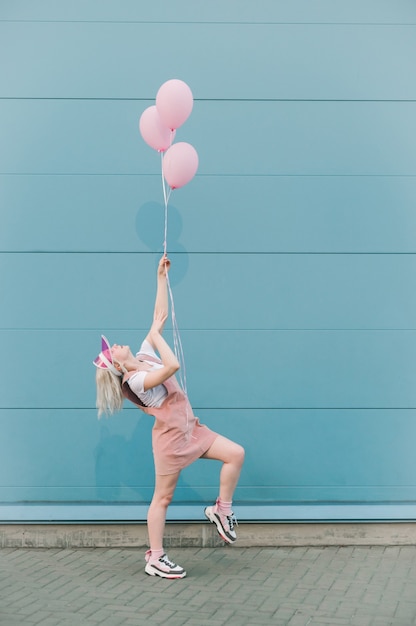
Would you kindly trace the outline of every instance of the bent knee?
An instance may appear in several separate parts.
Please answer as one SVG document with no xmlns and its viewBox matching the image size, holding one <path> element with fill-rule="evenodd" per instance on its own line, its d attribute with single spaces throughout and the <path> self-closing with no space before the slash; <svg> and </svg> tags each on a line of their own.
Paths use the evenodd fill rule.
<svg viewBox="0 0 416 626">
<path fill-rule="evenodd" d="M 235 448 L 233 456 L 234 456 L 235 462 L 241 465 L 243 464 L 245 456 L 245 450 L 241 445 L 237 444 L 235 444 Z"/>
</svg>

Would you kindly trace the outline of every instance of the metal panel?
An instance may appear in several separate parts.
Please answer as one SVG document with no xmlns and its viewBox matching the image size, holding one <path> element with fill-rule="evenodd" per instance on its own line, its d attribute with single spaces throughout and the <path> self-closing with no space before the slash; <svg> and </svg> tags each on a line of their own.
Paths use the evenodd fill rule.
<svg viewBox="0 0 416 626">
<path fill-rule="evenodd" d="M 195 253 L 416 253 L 416 213 L 414 209 L 416 194 L 416 177 L 398 176 L 197 176 L 190 185 L 174 192 L 169 201 L 168 251 L 186 255 Z M 41 175 L 0 175 L 0 200 L 2 207 L 2 227 L 0 231 L 0 250 L 10 252 L 158 252 L 162 250 L 164 209 L 160 175 L 139 175 L 127 176 Z M 158 156 L 148 152 L 148 158 L 156 170 L 159 166 Z"/>
<path fill-rule="evenodd" d="M 347 4 L 342 0 L 317 0 L 312 3 L 308 0 L 264 0 L 260 3 L 242 2 L 238 0 L 212 0 L 209 4 L 197 3 L 192 0 L 176 0 L 174 4 L 161 0 L 156 0 L 146 3 L 135 0 L 125 0 L 121 3 L 110 0 L 74 0 L 70 3 L 60 0 L 38 0 L 35 4 L 30 0 L 3 0 L 0 7 L 0 20 L 84 21 L 175 22 L 254 23 L 258 22 L 337 23 L 349 22 L 360 23 L 415 23 L 415 8 L 412 0 L 397 0 L 393 3 L 388 0 L 350 0 Z"/>
<path fill-rule="evenodd" d="M 414 501 L 416 493 L 416 473 L 413 444 L 416 433 L 415 409 L 233 409 L 198 409 L 197 412 L 202 422 L 217 431 L 238 440 L 247 449 L 247 460 L 241 476 L 237 499 L 240 507 L 270 507 L 334 505 L 404 505 Z M 152 497 L 153 467 L 150 442 L 152 418 L 132 408 L 115 417 L 98 421 L 94 409 L 36 409 L 0 410 L 3 437 L 0 442 L 0 501 L 4 503 L 35 503 L 91 505 L 147 505 Z M 175 506 L 209 502 L 217 496 L 219 463 L 201 460 L 182 472 L 174 498 Z M 117 519 L 123 519 L 123 511 L 117 513 Z"/>
<path fill-rule="evenodd" d="M 414 383 L 414 373 L 416 354 L 416 330 L 368 331 L 337 331 L 285 330 L 279 331 L 262 329 L 249 331 L 227 330 L 207 330 L 183 331 L 181 335 L 185 352 L 189 393 L 194 406 L 201 408 L 215 407 L 232 408 L 412 408 L 416 407 L 416 391 Z M 2 407 L 35 408 L 92 408 L 95 400 L 93 361 L 99 347 L 99 329 L 84 330 L 1 330 L 0 337 L 3 353 L 8 357 L 0 362 L 0 377 L 3 382 Z M 125 344 L 138 345 L 146 331 L 137 329 L 103 329 L 110 340 Z M 23 383 L 17 373 L 23 360 L 34 367 Z"/>
<path fill-rule="evenodd" d="M 351 176 L 358 175 L 389 176 L 416 175 L 416 102 L 249 102 L 200 102 L 185 127 L 178 129 L 177 140 L 187 141 L 194 145 L 200 155 L 200 165 L 197 176 L 239 176 L 266 175 Z M 115 175 L 150 174 L 160 176 L 159 157 L 140 138 L 137 128 L 140 113 L 150 102 L 98 100 L 7 100 L 0 100 L 0 139 L 7 148 L 0 153 L 0 172 L 4 174 L 54 174 Z"/>
<path fill-rule="evenodd" d="M 183 254 L 172 253 L 171 283 L 174 287 L 176 315 L 183 330 L 209 330 L 221 337 L 226 330 L 365 330 L 372 331 L 413 329 L 416 316 L 416 256 L 404 254 L 226 254 Z M 0 314 L 0 327 L 11 329 L 69 330 L 101 328 L 139 328 L 143 334 L 150 325 L 153 312 L 153 299 L 156 289 L 156 265 L 161 255 L 121 253 L 83 254 L 44 253 L 10 254 L 0 253 L 0 290 L 5 301 Z M 117 287 L 109 276 L 121 276 L 125 273 L 135 275 L 141 287 L 129 294 L 128 305 L 121 307 L 119 298 L 107 296 Z"/>
<path fill-rule="evenodd" d="M 155 23 L 26 21 L 0 23 L 0 39 L 14 63 L 0 66 L 0 94 L 4 97 L 35 98 L 154 98 L 159 85 L 169 78 L 179 76 L 191 84 L 197 99 L 333 99 L 337 100 L 376 99 L 415 99 L 416 85 L 411 79 L 416 55 L 416 25 L 407 23 L 398 25 L 356 24 L 285 24 L 186 23 L 159 21 Z M 31 42 L 30 56 L 24 44 L 26 40 Z M 412 19 L 416 22 L 416 8 Z"/>
</svg>

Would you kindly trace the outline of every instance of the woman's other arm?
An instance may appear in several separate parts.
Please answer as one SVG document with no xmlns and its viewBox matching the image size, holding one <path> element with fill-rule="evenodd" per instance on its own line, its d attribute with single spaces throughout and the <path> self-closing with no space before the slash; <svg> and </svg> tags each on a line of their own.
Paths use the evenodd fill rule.
<svg viewBox="0 0 416 626">
<path fill-rule="evenodd" d="M 161 313 L 155 314 L 155 318 L 148 335 L 148 340 L 154 348 L 158 351 L 162 361 L 162 367 L 148 372 L 145 377 L 144 382 L 144 391 L 161 384 L 179 370 L 180 365 L 174 353 L 168 344 L 164 339 L 161 334 L 167 315 Z"/>
</svg>

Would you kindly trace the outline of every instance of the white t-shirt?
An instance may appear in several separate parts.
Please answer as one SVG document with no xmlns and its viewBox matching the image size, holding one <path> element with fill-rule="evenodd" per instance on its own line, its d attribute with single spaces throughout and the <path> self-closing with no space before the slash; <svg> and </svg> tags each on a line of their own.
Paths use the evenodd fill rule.
<svg viewBox="0 0 416 626">
<path fill-rule="evenodd" d="M 147 371 L 138 371 L 127 380 L 131 389 L 144 404 L 149 407 L 160 407 L 168 394 L 166 388 L 162 383 L 145 391 L 144 388 L 144 384 L 145 378 L 148 373 Z M 144 340 L 139 351 L 136 355 L 142 357 L 146 354 L 155 358 L 158 358 L 151 344 L 146 340 Z M 145 358 L 141 359 L 151 366 L 152 369 L 160 369 L 164 365 L 151 361 L 147 361 Z"/>
</svg>

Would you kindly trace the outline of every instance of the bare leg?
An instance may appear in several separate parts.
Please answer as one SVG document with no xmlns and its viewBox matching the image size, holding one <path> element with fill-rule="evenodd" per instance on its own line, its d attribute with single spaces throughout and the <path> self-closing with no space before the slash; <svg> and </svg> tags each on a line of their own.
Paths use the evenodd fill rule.
<svg viewBox="0 0 416 626">
<path fill-rule="evenodd" d="M 155 484 L 155 489 L 152 500 L 148 511 L 147 520 L 150 549 L 154 551 L 163 549 L 163 541 L 167 509 L 172 499 L 179 476 L 180 472 L 175 474 L 165 475 L 156 475 Z"/>
<path fill-rule="evenodd" d="M 211 446 L 202 458 L 219 460 L 223 462 L 220 474 L 220 487 L 219 496 L 222 501 L 232 501 L 234 492 L 238 482 L 244 459 L 244 448 L 238 444 L 220 435 L 218 435 Z"/>
</svg>

